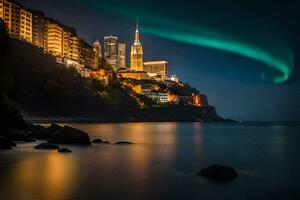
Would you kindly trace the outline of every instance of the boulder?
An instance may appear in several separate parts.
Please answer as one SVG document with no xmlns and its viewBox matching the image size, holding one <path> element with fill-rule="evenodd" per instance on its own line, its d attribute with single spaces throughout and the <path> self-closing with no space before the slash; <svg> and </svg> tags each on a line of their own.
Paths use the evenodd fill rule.
<svg viewBox="0 0 300 200">
<path fill-rule="evenodd" d="M 55 144 L 49 143 L 42 143 L 40 144 L 36 146 L 35 145 L 35 149 L 48 150 L 55 149 L 59 149 L 59 146 Z"/>
<path fill-rule="evenodd" d="M 41 130 L 45 129 L 45 127 L 40 125 L 36 125 L 32 123 L 28 122 L 28 130 L 32 131 L 32 132 Z"/>
<path fill-rule="evenodd" d="M 63 127 L 56 124 L 52 124 L 47 128 L 41 128 L 38 130 L 34 131 L 34 138 L 43 140 L 48 139 L 57 131 L 63 128 Z"/>
<path fill-rule="evenodd" d="M 72 128 L 73 127 L 71 127 L 66 126 L 56 131 L 48 141 L 48 142 L 52 143 L 65 144 L 73 144 L 84 145 L 88 145 L 92 142 L 90 142 L 90 138 L 88 134 L 80 130 Z"/>
<path fill-rule="evenodd" d="M 212 165 L 206 168 L 201 170 L 201 171 L 197 174 L 206 178 L 208 178 L 215 181 L 230 181 L 234 179 L 238 176 L 237 172 L 232 168 L 227 166 L 217 165 Z"/>
<path fill-rule="evenodd" d="M 127 145 L 134 144 L 134 143 L 127 141 L 118 141 L 120 142 L 116 142 L 115 144 L 120 145 Z"/>
<path fill-rule="evenodd" d="M 100 139 L 96 139 L 91 142 L 93 143 L 104 143 L 104 141 Z"/>
<path fill-rule="evenodd" d="M 57 151 L 60 153 L 70 153 L 73 152 L 69 149 L 65 148 L 61 148 Z"/>
<path fill-rule="evenodd" d="M 15 146 L 17 145 L 6 138 L 0 135 L 0 150 L 3 149 L 11 149 L 11 146 Z"/>
</svg>

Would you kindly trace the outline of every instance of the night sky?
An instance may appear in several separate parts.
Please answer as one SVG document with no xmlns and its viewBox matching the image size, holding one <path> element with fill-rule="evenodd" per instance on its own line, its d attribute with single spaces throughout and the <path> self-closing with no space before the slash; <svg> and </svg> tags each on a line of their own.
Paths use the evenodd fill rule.
<svg viewBox="0 0 300 200">
<path fill-rule="evenodd" d="M 89 43 L 98 38 L 103 45 L 103 36 L 111 34 L 119 36 L 120 41 L 126 42 L 128 55 L 133 39 L 136 17 L 139 17 L 141 29 L 141 40 L 144 47 L 144 57 L 145 61 L 165 59 L 169 61 L 169 74 L 177 74 L 182 81 L 190 83 L 202 92 L 208 95 L 210 104 L 215 106 L 220 116 L 242 120 L 269 120 L 284 121 L 289 120 L 300 121 L 300 71 L 299 67 L 300 43 L 300 27 L 299 23 L 300 15 L 300 1 L 277 0 L 245 0 L 241 1 L 217 0 L 179 1 L 159 0 L 144 1 L 128 0 L 38 0 L 18 0 L 25 6 L 36 9 L 43 10 L 47 16 L 56 19 L 65 24 L 76 28 L 79 36 L 85 38 Z M 126 62 L 129 63 L 129 55 Z"/>
</svg>

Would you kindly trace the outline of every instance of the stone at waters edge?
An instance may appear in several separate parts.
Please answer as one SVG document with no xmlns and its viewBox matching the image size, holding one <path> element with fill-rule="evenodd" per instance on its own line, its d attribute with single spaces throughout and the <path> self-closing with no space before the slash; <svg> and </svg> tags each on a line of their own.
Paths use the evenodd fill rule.
<svg viewBox="0 0 300 200">
<path fill-rule="evenodd" d="M 134 143 L 127 141 L 121 141 L 114 143 L 120 145 L 125 145 L 134 144 Z"/>
<path fill-rule="evenodd" d="M 34 131 L 34 136 L 36 139 L 40 139 L 43 140 L 48 139 L 53 136 L 54 133 L 59 130 L 63 128 L 63 127 L 56 124 L 51 124 L 49 127 L 45 128 L 40 127 L 39 129 Z"/>
<path fill-rule="evenodd" d="M 101 139 L 96 139 L 91 142 L 93 143 L 103 143 L 105 142 Z"/>
<path fill-rule="evenodd" d="M 223 181 L 225 182 L 230 181 L 234 179 L 238 176 L 237 172 L 232 168 L 227 166 L 217 165 L 212 165 L 204 169 L 202 169 L 199 173 L 198 171 L 198 175 L 202 176 L 206 178 L 208 178 L 215 181 Z"/>
<path fill-rule="evenodd" d="M 61 148 L 57 151 L 60 153 L 70 153 L 73 152 L 69 149 L 65 148 Z"/>
<path fill-rule="evenodd" d="M 59 149 L 59 146 L 55 144 L 49 143 L 42 143 L 40 144 L 36 146 L 35 145 L 35 149 L 45 150 L 58 149 Z"/>
<path fill-rule="evenodd" d="M 56 131 L 48 141 L 48 142 L 52 143 L 63 144 L 70 144 L 85 145 L 89 145 L 91 144 L 90 139 L 88 134 L 80 130 L 67 126 L 64 127 Z"/>
</svg>

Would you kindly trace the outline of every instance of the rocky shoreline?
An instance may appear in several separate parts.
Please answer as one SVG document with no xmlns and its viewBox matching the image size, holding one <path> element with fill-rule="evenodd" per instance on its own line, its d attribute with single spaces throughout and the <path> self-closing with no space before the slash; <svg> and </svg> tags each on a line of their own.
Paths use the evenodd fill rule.
<svg viewBox="0 0 300 200">
<path fill-rule="evenodd" d="M 51 124 L 50 126 L 46 127 L 40 125 L 36 125 L 28 123 L 27 127 L 20 129 L 13 128 L 0 130 L 0 150 L 8 150 L 13 148 L 17 146 L 16 142 L 34 142 L 37 140 L 41 140 L 41 143 L 34 147 L 34 149 L 39 150 L 56 150 L 60 153 L 69 153 L 73 152 L 70 149 L 62 148 L 58 145 L 73 145 L 88 146 L 92 144 L 92 143 L 97 144 L 112 144 L 108 141 L 105 141 L 101 139 L 96 139 L 92 141 L 91 140 L 88 133 L 68 126 L 61 126 L 57 124 Z M 119 145 L 124 144 L 134 144 L 127 141 L 120 141 L 115 143 Z"/>
<path fill-rule="evenodd" d="M 129 145 L 133 145 L 134 143 L 127 141 L 120 141 L 113 143 L 98 138 L 91 141 L 89 134 L 85 132 L 78 129 L 73 128 L 69 126 L 61 126 L 57 124 L 51 124 L 50 126 L 46 127 L 39 125 L 35 125 L 31 123 L 27 123 L 27 126 L 20 129 L 15 128 L 11 129 L 0 130 L 0 150 L 8 150 L 12 149 L 17 146 L 16 142 L 34 142 L 37 140 L 41 140 L 42 142 L 34 147 L 35 150 L 55 150 L 59 153 L 64 154 L 73 153 L 70 149 L 61 147 L 58 145 L 72 145 L 89 146 L 92 144 L 98 145 L 97 144 Z M 213 181 L 224 182 L 228 182 L 234 180 L 238 176 L 237 172 L 232 168 L 227 166 L 217 165 L 212 165 L 204 169 L 203 169 L 196 174 L 205 178 L 207 178 Z"/>
</svg>

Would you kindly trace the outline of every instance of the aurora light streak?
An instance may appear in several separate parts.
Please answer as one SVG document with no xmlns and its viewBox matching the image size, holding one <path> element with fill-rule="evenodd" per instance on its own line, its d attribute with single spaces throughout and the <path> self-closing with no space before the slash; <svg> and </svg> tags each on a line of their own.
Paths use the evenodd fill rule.
<svg viewBox="0 0 300 200">
<path fill-rule="evenodd" d="M 281 83 L 287 81 L 290 76 L 292 72 L 293 67 L 292 60 L 292 55 L 291 60 L 287 61 L 280 58 L 274 56 L 267 51 L 261 48 L 248 45 L 236 41 L 226 40 L 222 40 L 222 38 L 217 38 L 201 35 L 196 35 L 191 33 L 175 31 L 164 30 L 145 26 L 142 30 L 147 33 L 151 34 L 168 39 L 186 43 L 208 47 L 229 52 L 241 55 L 264 63 L 268 66 L 272 68 L 276 69 L 282 73 L 282 75 L 274 78 L 274 83 Z"/>
</svg>

